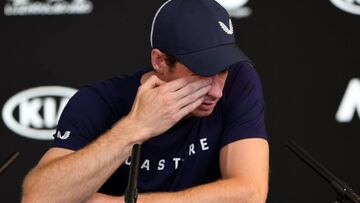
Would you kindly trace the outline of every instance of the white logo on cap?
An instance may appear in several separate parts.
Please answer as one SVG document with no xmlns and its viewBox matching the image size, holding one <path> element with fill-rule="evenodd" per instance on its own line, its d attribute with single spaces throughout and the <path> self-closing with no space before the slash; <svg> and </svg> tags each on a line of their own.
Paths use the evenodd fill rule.
<svg viewBox="0 0 360 203">
<path fill-rule="evenodd" d="M 220 26 L 224 31 L 225 32 L 230 35 L 232 35 L 234 33 L 233 28 L 232 22 L 230 18 L 229 20 L 229 28 L 222 22 L 220 21 L 218 22 Z"/>
</svg>

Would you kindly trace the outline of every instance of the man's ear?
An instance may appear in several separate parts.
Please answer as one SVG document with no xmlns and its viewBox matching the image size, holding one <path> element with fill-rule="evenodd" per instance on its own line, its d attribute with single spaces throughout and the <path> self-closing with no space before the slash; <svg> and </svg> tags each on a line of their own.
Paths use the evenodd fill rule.
<svg viewBox="0 0 360 203">
<path fill-rule="evenodd" d="M 152 49 L 151 52 L 151 62 L 154 69 L 157 73 L 162 74 L 163 74 L 166 68 L 168 68 L 168 66 L 166 62 L 166 54 L 162 52 L 158 49 Z"/>
</svg>

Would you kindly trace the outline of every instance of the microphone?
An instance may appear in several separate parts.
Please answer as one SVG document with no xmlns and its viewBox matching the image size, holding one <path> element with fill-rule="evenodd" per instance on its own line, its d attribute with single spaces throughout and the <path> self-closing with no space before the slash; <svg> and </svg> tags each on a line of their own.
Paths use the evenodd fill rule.
<svg viewBox="0 0 360 203">
<path fill-rule="evenodd" d="M 138 181 L 138 177 L 140 161 L 141 146 L 140 144 L 136 144 L 132 147 L 131 162 L 130 170 L 129 174 L 128 183 L 125 193 L 125 203 L 136 203 L 138 194 L 137 185 Z"/>
<path fill-rule="evenodd" d="M 339 200 L 341 202 L 346 199 L 349 200 L 354 203 L 360 203 L 360 197 L 348 186 L 342 181 L 339 179 L 326 168 L 322 165 L 316 160 L 307 152 L 297 144 L 293 141 L 289 141 L 286 145 L 288 149 L 294 153 L 298 158 L 304 162 L 311 168 L 327 182 L 331 185 L 337 194 L 338 194 Z"/>
<path fill-rule="evenodd" d="M 17 152 L 15 152 L 11 154 L 0 166 L 0 174 L 2 174 L 13 162 L 14 164 L 14 162 L 19 155 L 21 153 Z"/>
</svg>

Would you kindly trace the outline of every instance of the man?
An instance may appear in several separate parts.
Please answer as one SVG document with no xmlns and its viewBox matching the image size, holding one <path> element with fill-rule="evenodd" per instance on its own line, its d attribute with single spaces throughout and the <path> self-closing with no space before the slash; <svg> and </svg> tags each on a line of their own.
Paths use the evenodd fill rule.
<svg viewBox="0 0 360 203">
<path fill-rule="evenodd" d="M 138 202 L 212 202 L 261 203 L 266 202 L 268 174 L 268 146 L 264 123 L 264 105 L 260 81 L 256 72 L 251 64 L 235 43 L 232 23 L 225 9 L 213 0 L 171 0 L 164 3 L 159 9 L 154 18 L 151 33 L 151 58 L 152 68 L 143 69 L 132 76 L 122 76 L 83 87 L 69 102 L 60 119 L 52 146 L 42 158 L 38 164 L 27 176 L 24 182 L 23 202 L 122 202 L 129 170 L 128 158 L 133 144 L 140 143 L 142 147 L 139 181 L 139 193 Z"/>
</svg>

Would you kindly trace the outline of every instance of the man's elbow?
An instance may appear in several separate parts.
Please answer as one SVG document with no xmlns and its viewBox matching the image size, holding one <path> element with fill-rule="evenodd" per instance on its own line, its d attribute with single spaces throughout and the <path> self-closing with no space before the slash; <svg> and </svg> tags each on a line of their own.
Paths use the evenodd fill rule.
<svg viewBox="0 0 360 203">
<path fill-rule="evenodd" d="M 267 198 L 267 188 L 266 190 L 259 187 L 251 187 L 253 188 L 249 188 L 248 199 L 249 200 L 244 202 L 259 203 L 265 203 Z"/>
<path fill-rule="evenodd" d="M 21 203 L 32 203 L 41 202 L 41 199 L 39 202 L 39 197 L 38 199 L 35 195 L 31 194 L 23 194 L 25 193 L 22 194 Z"/>
<path fill-rule="evenodd" d="M 32 190 L 33 184 L 31 182 L 30 174 L 28 174 L 25 178 L 22 185 L 22 193 L 21 202 L 24 203 L 30 203 L 35 202 L 34 192 Z"/>
<path fill-rule="evenodd" d="M 36 188 L 36 179 L 35 181 L 32 172 L 30 172 L 25 178 L 23 182 L 22 189 L 22 193 L 21 202 L 24 203 L 32 203 L 47 202 L 43 200 L 42 199 L 41 194 Z"/>
<path fill-rule="evenodd" d="M 236 197 L 234 202 L 238 202 L 255 203 L 265 203 L 267 199 L 268 190 L 268 186 L 267 185 L 263 185 L 245 184 L 246 185 L 242 184 L 243 185 L 239 185 L 239 187 L 238 191 L 244 191 L 242 192 L 236 192 Z"/>
<path fill-rule="evenodd" d="M 248 188 L 249 193 L 248 191 L 248 200 L 250 200 L 245 202 L 258 203 L 265 203 L 267 198 L 268 190 L 267 185 L 266 187 L 262 186 L 253 186 Z"/>
</svg>

